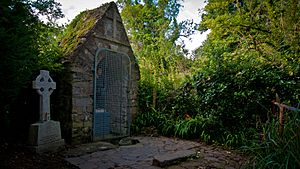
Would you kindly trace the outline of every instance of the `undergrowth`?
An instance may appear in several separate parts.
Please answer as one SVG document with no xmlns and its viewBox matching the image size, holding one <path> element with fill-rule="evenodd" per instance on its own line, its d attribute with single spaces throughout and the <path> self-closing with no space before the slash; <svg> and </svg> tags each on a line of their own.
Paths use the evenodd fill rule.
<svg viewBox="0 0 300 169">
<path fill-rule="evenodd" d="M 231 132 L 223 128 L 216 121 L 212 116 L 206 117 L 199 115 L 192 117 L 187 115 L 182 118 L 178 117 L 176 118 L 172 117 L 168 114 L 163 113 L 155 111 L 139 114 L 135 120 L 131 128 L 133 133 L 138 134 L 142 133 L 145 128 L 149 127 L 153 127 L 157 129 L 158 134 L 166 136 L 173 136 L 186 139 L 198 139 L 209 144 L 217 144 L 230 147 L 236 147 L 251 143 L 246 139 L 256 137 L 256 131 L 253 129 L 249 129 L 242 131 L 235 132 Z"/>
<path fill-rule="evenodd" d="M 278 131 L 279 127 L 279 119 L 274 118 L 268 122 L 261 125 L 262 131 L 260 132 L 252 128 L 242 129 L 236 132 L 227 130 L 223 128 L 211 117 L 205 117 L 198 115 L 193 118 L 188 116 L 181 118 L 174 119 L 174 118 L 167 114 L 155 111 L 139 114 L 132 127 L 133 133 L 140 133 L 146 127 L 155 127 L 160 135 L 169 136 L 174 136 L 187 139 L 199 139 L 204 142 L 217 144 L 229 147 L 235 147 L 240 149 L 252 158 L 244 165 L 244 168 L 276 168 L 293 169 L 300 168 L 300 112 L 290 111 L 286 116 L 286 122 L 284 131 L 281 136 Z"/>
<path fill-rule="evenodd" d="M 242 147 L 244 151 L 249 153 L 254 156 L 248 163 L 245 168 L 262 168 L 267 169 L 271 168 L 286 169 L 293 169 L 300 168 L 300 116 L 299 111 L 290 111 L 286 116 L 284 130 L 281 135 L 278 130 L 279 126 L 279 120 L 275 119 L 263 125 L 263 136 L 259 143 L 254 141 L 253 142 L 252 146 L 248 146 Z"/>
<path fill-rule="evenodd" d="M 198 139 L 209 144 L 217 144 L 222 146 L 235 148 L 243 150 L 253 157 L 246 167 L 253 168 L 300 168 L 299 161 L 300 154 L 299 139 L 299 112 L 290 112 L 287 116 L 285 128 L 284 132 L 282 136 L 278 136 L 278 119 L 270 116 L 271 102 L 277 93 L 280 95 L 282 100 L 290 105 L 298 105 L 299 101 L 298 96 L 299 90 L 296 86 L 299 72 L 293 75 L 289 75 L 283 70 L 277 67 L 270 68 L 266 66 L 260 69 L 248 68 L 241 73 L 242 68 L 230 69 L 224 69 L 224 71 L 199 73 L 186 81 L 180 88 L 168 91 L 157 88 L 157 103 L 155 109 L 145 103 L 151 103 L 152 97 L 152 89 L 145 83 L 140 88 L 142 95 L 148 97 L 139 97 L 139 105 L 140 111 L 132 126 L 133 132 L 140 133 L 144 128 L 148 127 L 155 128 L 158 134 L 166 136 L 173 136 L 188 139 Z"/>
</svg>

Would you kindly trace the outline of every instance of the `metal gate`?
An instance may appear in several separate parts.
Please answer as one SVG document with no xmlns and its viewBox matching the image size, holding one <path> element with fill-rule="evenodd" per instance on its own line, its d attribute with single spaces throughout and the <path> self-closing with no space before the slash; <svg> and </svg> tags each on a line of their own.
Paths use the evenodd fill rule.
<svg viewBox="0 0 300 169">
<path fill-rule="evenodd" d="M 93 140 L 107 139 L 111 138 L 120 137 L 126 136 L 130 134 L 130 125 L 131 121 L 130 106 L 131 99 L 130 98 L 130 86 L 131 64 L 130 58 L 125 54 L 112 51 L 108 49 L 98 49 L 95 56 L 94 71 L 94 96 L 93 107 L 94 111 L 93 124 Z"/>
</svg>

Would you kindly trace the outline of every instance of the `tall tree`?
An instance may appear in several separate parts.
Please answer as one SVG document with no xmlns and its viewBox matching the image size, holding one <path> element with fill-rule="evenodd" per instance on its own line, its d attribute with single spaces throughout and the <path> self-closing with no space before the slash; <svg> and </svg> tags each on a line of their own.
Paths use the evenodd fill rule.
<svg viewBox="0 0 300 169">
<path fill-rule="evenodd" d="M 293 0 L 284 1 L 276 0 L 267 1 L 251 0 L 228 0 L 224 1 L 216 0 L 209 0 L 208 4 L 205 8 L 205 12 L 202 16 L 203 21 L 201 22 L 200 30 L 203 31 L 210 29 L 211 31 L 207 43 L 208 44 L 232 51 L 228 57 L 231 58 L 237 57 L 241 58 L 242 54 L 239 52 L 248 53 L 255 53 L 259 60 L 256 57 L 256 61 L 266 62 L 274 64 L 288 64 L 284 61 L 288 56 L 290 60 L 295 60 L 299 54 L 300 50 L 299 29 L 300 24 L 298 19 L 300 14 L 300 2 Z M 223 51 L 222 56 L 228 55 L 230 53 Z"/>
<path fill-rule="evenodd" d="M 182 52 L 182 46 L 175 44 L 176 40 L 181 36 L 186 36 L 188 35 L 183 33 L 184 23 L 188 23 L 192 25 L 190 22 L 178 23 L 177 18 L 181 5 L 182 1 L 174 0 L 147 0 L 141 1 L 123 0 L 119 0 L 118 3 L 122 10 L 121 14 L 131 42 L 134 52 L 138 59 L 141 72 L 141 85 L 148 85 L 148 87 L 152 88 L 152 106 L 155 108 L 157 96 L 157 90 L 160 88 L 173 88 L 174 83 L 180 78 L 179 73 L 185 71 L 184 56 Z"/>
<path fill-rule="evenodd" d="M 0 120 L 1 125 L 4 125 L 9 122 L 9 117 L 11 114 L 12 108 L 22 88 L 26 87 L 30 81 L 33 71 L 43 67 L 40 65 L 50 65 L 54 62 L 49 62 L 52 56 L 57 57 L 53 55 L 46 57 L 50 59 L 48 60 L 41 61 L 40 58 L 45 58 L 47 51 L 54 48 L 49 48 L 50 39 L 54 38 L 52 33 L 55 27 L 54 20 L 62 16 L 62 13 L 58 3 L 53 0 L 44 0 L 40 1 L 36 0 L 2 0 L 0 3 L 0 54 L 0 85 L 1 83 L 0 92 L 1 93 L 0 100 Z M 50 20 L 47 24 L 39 19 L 43 16 L 47 16 Z"/>
<path fill-rule="evenodd" d="M 295 84 L 299 83 L 300 71 L 299 73 L 300 35 L 299 29 L 300 25 L 299 19 L 300 15 L 300 2 L 293 0 L 284 1 L 280 0 L 261 1 L 259 0 L 209 0 L 202 16 L 202 21 L 200 24 L 200 30 L 203 31 L 210 29 L 211 31 L 205 43 L 197 50 L 198 54 L 198 65 L 199 70 L 196 74 L 198 88 L 203 102 L 201 107 L 203 112 L 207 111 L 211 112 L 220 117 L 227 126 L 231 126 L 235 124 L 243 125 L 249 123 L 255 124 L 255 115 L 265 115 L 270 105 L 270 101 L 275 97 L 276 92 L 285 100 L 295 104 L 298 98 L 299 91 Z"/>
</svg>

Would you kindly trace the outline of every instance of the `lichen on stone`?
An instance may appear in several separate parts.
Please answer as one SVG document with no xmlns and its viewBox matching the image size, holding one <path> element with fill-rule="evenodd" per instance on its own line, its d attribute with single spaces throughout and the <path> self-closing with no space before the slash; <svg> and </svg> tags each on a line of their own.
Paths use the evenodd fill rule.
<svg viewBox="0 0 300 169">
<path fill-rule="evenodd" d="M 82 12 L 73 19 L 71 23 L 65 29 L 60 42 L 60 47 L 61 45 L 64 54 L 67 55 L 75 49 L 80 43 L 82 38 L 85 38 L 85 36 L 92 28 L 95 24 L 97 20 L 92 16 L 90 11 L 86 11 Z"/>
<path fill-rule="evenodd" d="M 64 32 L 60 38 L 60 45 L 62 48 L 63 53 L 67 56 L 68 55 L 77 48 L 80 44 L 81 43 L 85 41 L 87 37 L 86 36 L 89 31 L 92 30 L 97 21 L 102 18 L 102 16 L 108 8 L 110 6 L 115 3 L 112 2 L 111 3 L 107 3 L 98 8 L 96 8 L 92 10 L 87 10 L 82 12 L 74 18 L 70 24 L 66 26 Z"/>
</svg>

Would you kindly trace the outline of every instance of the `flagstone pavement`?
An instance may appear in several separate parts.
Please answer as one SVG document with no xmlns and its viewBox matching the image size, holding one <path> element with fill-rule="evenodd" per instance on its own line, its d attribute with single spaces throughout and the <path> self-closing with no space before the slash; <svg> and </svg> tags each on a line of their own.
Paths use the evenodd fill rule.
<svg viewBox="0 0 300 169">
<path fill-rule="evenodd" d="M 173 165 L 167 166 L 164 168 L 171 169 L 212 169 L 210 168 L 219 169 L 231 169 L 240 168 L 245 161 L 245 157 L 233 151 L 221 149 L 215 146 L 206 145 L 202 143 L 174 138 L 160 137 L 132 137 L 140 142 L 138 144 L 126 146 L 115 146 L 111 144 L 101 142 L 97 143 L 92 146 L 86 145 L 81 147 L 80 149 L 68 151 L 66 154 L 66 160 L 82 169 L 159 169 L 160 167 L 153 165 L 153 159 L 162 157 L 171 159 Z M 193 157 L 189 157 L 186 161 L 180 162 L 176 159 L 172 161 L 172 158 L 177 155 L 189 151 L 194 151 L 195 153 Z"/>
</svg>

